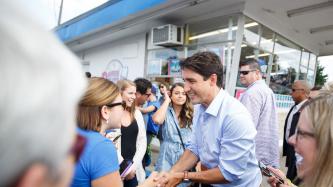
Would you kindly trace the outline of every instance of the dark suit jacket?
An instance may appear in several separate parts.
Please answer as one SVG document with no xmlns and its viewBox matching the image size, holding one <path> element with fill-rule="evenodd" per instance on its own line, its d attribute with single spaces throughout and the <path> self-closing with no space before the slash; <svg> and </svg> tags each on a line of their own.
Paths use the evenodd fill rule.
<svg viewBox="0 0 333 187">
<path fill-rule="evenodd" d="M 286 167 L 288 167 L 287 176 L 291 181 L 293 181 L 297 175 L 296 166 L 296 159 L 295 154 L 294 147 L 287 143 L 286 139 L 285 138 L 286 130 L 287 126 L 288 118 L 295 105 L 290 109 L 290 110 L 285 121 L 284 131 L 283 142 L 283 156 L 286 156 Z M 299 120 L 300 112 L 298 111 L 293 115 L 290 128 L 289 137 L 293 135 L 295 132 L 298 121 Z"/>
</svg>

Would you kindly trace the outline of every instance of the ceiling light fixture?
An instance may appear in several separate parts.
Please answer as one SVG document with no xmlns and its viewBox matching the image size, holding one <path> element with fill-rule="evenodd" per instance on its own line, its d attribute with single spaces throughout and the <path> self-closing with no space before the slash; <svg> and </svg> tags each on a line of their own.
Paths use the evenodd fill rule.
<svg viewBox="0 0 333 187">
<path fill-rule="evenodd" d="M 227 33 L 229 29 L 227 28 L 223 29 L 217 30 L 209 32 L 208 32 L 194 36 L 190 37 L 189 40 L 193 40 L 206 37 L 215 35 L 225 33 Z M 247 28 L 251 27 L 256 26 L 259 24 L 255 22 L 253 22 L 251 23 L 245 24 L 244 27 Z M 232 31 L 237 30 L 237 28 L 239 27 L 236 26 L 232 27 Z"/>
<path fill-rule="evenodd" d="M 333 44 L 333 40 L 327 40 L 326 42 L 325 40 L 325 45 L 332 45 Z"/>
<path fill-rule="evenodd" d="M 290 17 L 296 16 L 311 12 L 318 11 L 323 9 L 332 7 L 333 5 L 333 1 L 328 1 L 326 2 L 315 4 L 308 6 L 300 8 L 289 10 L 287 12 L 287 16 Z"/>
<path fill-rule="evenodd" d="M 310 33 L 313 34 L 315 33 L 328 31 L 333 30 L 333 25 L 327 25 L 325 26 L 313 28 L 310 29 Z"/>
</svg>

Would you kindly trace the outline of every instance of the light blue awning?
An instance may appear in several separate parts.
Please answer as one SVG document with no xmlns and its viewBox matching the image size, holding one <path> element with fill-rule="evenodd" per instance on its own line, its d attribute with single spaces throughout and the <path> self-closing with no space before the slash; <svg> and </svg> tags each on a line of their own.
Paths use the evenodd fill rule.
<svg viewBox="0 0 333 187">
<path fill-rule="evenodd" d="M 55 28 L 55 31 L 59 38 L 64 42 L 72 40 L 85 34 L 90 33 L 97 30 L 105 27 L 128 16 L 148 9 L 156 6 L 162 4 L 168 0 L 111 0 L 102 5 L 71 20 Z"/>
</svg>

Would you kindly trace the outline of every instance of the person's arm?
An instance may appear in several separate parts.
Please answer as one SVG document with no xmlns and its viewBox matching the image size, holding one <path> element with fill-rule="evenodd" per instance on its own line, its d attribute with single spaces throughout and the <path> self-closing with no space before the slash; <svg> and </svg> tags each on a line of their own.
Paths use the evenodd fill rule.
<svg viewBox="0 0 333 187">
<path fill-rule="evenodd" d="M 142 114 L 146 114 L 147 113 L 152 112 L 157 109 L 156 108 L 154 105 L 151 105 L 144 108 L 140 107 L 136 107 L 140 110 L 141 113 L 142 111 Z"/>
<path fill-rule="evenodd" d="M 205 171 L 197 172 L 170 172 L 167 177 L 168 179 L 167 186 L 174 186 L 182 182 L 185 178 L 190 180 L 191 181 L 209 184 L 225 184 L 230 182 L 228 181 L 227 181 L 221 173 L 220 169 L 217 167 Z"/>
<path fill-rule="evenodd" d="M 267 179 L 268 184 L 272 187 L 298 187 L 293 184 L 292 184 L 290 180 L 286 178 L 284 173 L 281 170 L 273 168 L 274 167 L 268 166 L 266 166 L 276 174 L 280 176 L 280 178 L 283 178 L 285 184 L 278 184 L 278 179 L 276 177 L 272 176 Z"/>
<path fill-rule="evenodd" d="M 211 184 L 218 183 L 228 183 L 228 182 L 221 173 L 218 167 L 204 171 L 198 172 L 188 172 L 186 177 L 191 180 L 198 182 Z M 184 153 L 177 163 L 172 168 L 169 172 L 174 173 L 174 177 L 180 180 L 180 182 L 184 179 L 185 175 L 184 171 L 188 170 L 195 166 L 195 165 L 198 161 L 198 159 L 196 155 L 191 152 L 191 151 L 186 149 Z"/>
<path fill-rule="evenodd" d="M 165 91 L 164 97 L 164 101 L 162 105 L 160 107 L 154 114 L 152 117 L 152 119 L 154 122 L 154 123 L 159 125 L 163 124 L 164 120 L 165 120 L 168 107 L 171 101 L 171 100 L 167 93 Z"/>
<path fill-rule="evenodd" d="M 110 173 L 102 177 L 96 179 L 92 181 L 91 185 L 93 186 L 91 187 L 107 187 L 111 186 L 118 187 L 122 187 L 123 185 L 120 175 L 118 171 L 115 172 L 111 173 Z"/>
<path fill-rule="evenodd" d="M 190 150 L 186 149 L 185 150 L 183 154 L 177 162 L 171 169 L 170 172 L 182 172 L 184 171 L 189 170 L 196 165 L 198 161 L 198 157 L 193 153 Z"/>
<path fill-rule="evenodd" d="M 177 162 L 171 169 L 169 172 L 170 173 L 162 173 L 162 175 L 157 179 L 158 183 L 162 186 L 175 186 L 180 183 L 181 183 L 184 178 L 184 172 L 182 171 L 186 171 L 190 169 L 195 166 L 198 161 L 198 157 L 193 153 L 190 150 L 186 149 L 181 157 Z"/>
</svg>

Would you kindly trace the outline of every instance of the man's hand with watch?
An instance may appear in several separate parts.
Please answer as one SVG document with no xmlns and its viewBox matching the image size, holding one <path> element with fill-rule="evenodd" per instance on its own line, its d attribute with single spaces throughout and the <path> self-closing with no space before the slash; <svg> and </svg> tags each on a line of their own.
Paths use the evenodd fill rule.
<svg viewBox="0 0 333 187">
<path fill-rule="evenodd" d="M 183 174 L 184 174 L 183 177 L 183 182 L 187 183 L 190 182 L 191 182 L 191 181 L 188 176 L 188 171 L 184 171 Z"/>
<path fill-rule="evenodd" d="M 160 176 L 156 178 L 157 183 L 160 185 L 157 185 L 162 187 L 164 186 L 168 187 L 172 187 L 176 186 L 182 182 L 191 182 L 189 178 L 188 177 L 188 171 L 183 171 L 185 172 L 162 172 L 158 175 Z"/>
</svg>

